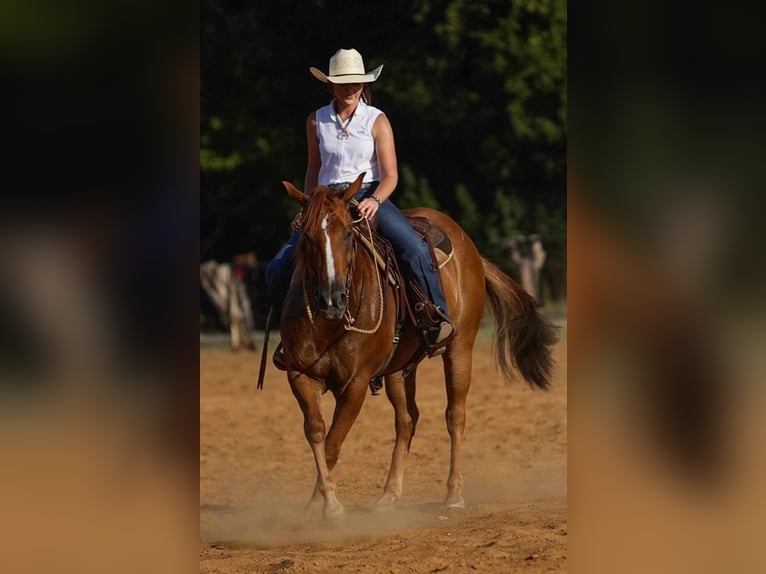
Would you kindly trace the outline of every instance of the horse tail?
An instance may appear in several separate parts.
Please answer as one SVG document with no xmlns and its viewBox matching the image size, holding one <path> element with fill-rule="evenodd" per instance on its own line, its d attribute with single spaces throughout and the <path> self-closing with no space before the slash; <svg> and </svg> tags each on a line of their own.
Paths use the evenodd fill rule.
<svg viewBox="0 0 766 574">
<path fill-rule="evenodd" d="M 495 265 L 482 257 L 488 301 L 490 304 L 496 327 L 495 350 L 495 358 L 506 379 L 511 380 L 513 376 L 512 366 L 516 368 L 530 385 L 547 391 L 554 364 L 550 349 L 558 340 L 557 329 L 538 312 L 538 304 L 533 297 L 516 282 Z"/>
</svg>

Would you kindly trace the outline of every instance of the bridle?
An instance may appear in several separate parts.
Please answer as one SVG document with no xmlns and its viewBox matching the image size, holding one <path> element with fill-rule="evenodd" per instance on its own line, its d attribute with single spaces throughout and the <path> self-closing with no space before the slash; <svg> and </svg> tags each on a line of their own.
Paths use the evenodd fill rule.
<svg viewBox="0 0 766 574">
<path fill-rule="evenodd" d="M 378 318 L 375 325 L 372 329 L 363 329 L 353 326 L 358 317 L 352 317 L 349 311 L 348 303 L 343 316 L 345 321 L 344 329 L 348 331 L 352 331 L 365 334 L 371 334 L 376 333 L 382 323 L 384 308 L 384 299 L 382 283 L 378 266 L 373 259 L 373 264 L 376 270 L 376 274 L 378 286 L 379 302 L 379 309 Z M 352 228 L 354 235 L 352 239 L 352 247 L 351 260 L 347 270 L 346 285 L 345 283 L 344 292 L 346 296 L 346 301 L 350 303 L 351 285 L 355 269 L 357 250 L 357 235 L 362 234 L 358 229 L 357 224 L 361 222 L 365 222 L 371 245 L 373 244 L 372 230 L 369 221 L 362 217 L 357 219 L 352 221 Z M 307 285 L 307 275 L 309 274 L 304 273 L 303 280 L 303 289 L 304 303 L 307 315 L 311 323 L 314 324 L 314 316 L 311 308 Z M 359 205 L 356 200 L 352 198 L 351 205 Z"/>
</svg>

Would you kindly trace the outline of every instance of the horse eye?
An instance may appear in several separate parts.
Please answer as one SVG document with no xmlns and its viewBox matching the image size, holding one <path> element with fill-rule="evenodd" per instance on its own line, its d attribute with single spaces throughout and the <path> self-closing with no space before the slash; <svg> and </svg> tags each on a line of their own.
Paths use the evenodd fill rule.
<svg viewBox="0 0 766 574">
<path fill-rule="evenodd" d="M 348 240 L 347 241 L 351 239 L 353 235 L 353 231 L 350 229 L 346 229 L 343 235 L 344 240 Z"/>
</svg>

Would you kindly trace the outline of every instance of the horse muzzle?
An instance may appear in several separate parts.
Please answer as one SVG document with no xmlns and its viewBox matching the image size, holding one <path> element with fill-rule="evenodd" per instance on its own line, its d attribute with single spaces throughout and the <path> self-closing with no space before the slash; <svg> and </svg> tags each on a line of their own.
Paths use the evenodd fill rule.
<svg viewBox="0 0 766 574">
<path fill-rule="evenodd" d="M 348 302 L 348 293 L 343 289 L 334 289 L 329 292 L 319 292 L 316 299 L 316 305 L 321 316 L 328 320 L 337 320 L 342 318 L 347 310 Z"/>
</svg>

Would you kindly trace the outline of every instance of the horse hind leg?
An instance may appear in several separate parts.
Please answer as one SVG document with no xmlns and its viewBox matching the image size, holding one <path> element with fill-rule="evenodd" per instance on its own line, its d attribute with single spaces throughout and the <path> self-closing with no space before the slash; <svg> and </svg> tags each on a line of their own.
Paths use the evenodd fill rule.
<svg viewBox="0 0 766 574">
<path fill-rule="evenodd" d="M 317 479 L 315 489 L 308 506 L 320 495 L 324 501 L 324 507 L 323 512 L 326 517 L 331 518 L 343 515 L 344 509 L 335 493 L 336 486 L 331 478 L 325 451 L 325 424 L 321 413 L 320 400 L 320 383 L 304 375 L 296 375 L 296 373 L 290 373 L 290 380 L 291 388 L 304 415 L 304 433 L 313 453 L 317 471 Z"/>
<path fill-rule="evenodd" d="M 464 508 L 465 504 L 462 494 L 463 479 L 460 470 L 460 463 L 462 442 L 465 426 L 465 404 L 471 380 L 472 358 L 472 343 L 456 338 L 443 356 L 445 380 L 447 396 L 447 407 L 445 412 L 446 426 L 451 439 L 450 466 L 447 484 L 448 489 L 445 503 L 448 508 Z"/>
<path fill-rule="evenodd" d="M 382 494 L 375 503 L 377 507 L 387 507 L 395 503 L 402 496 L 406 460 L 412 441 L 419 416 L 419 412 L 415 400 L 415 391 L 416 371 L 414 371 L 405 378 L 400 374 L 391 375 L 387 377 L 385 387 L 387 396 L 394 408 L 396 439 L 387 481 Z"/>
</svg>

